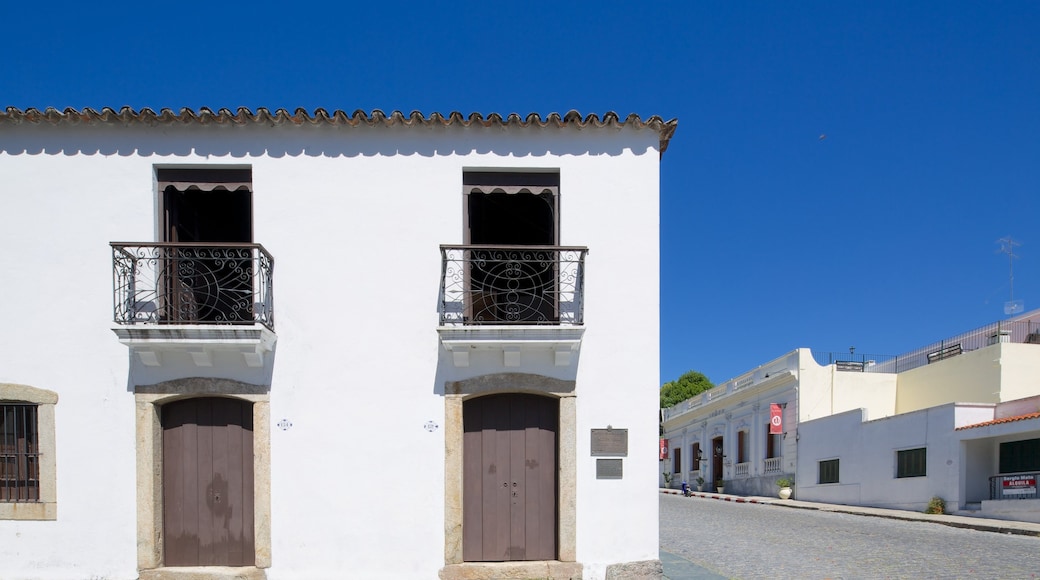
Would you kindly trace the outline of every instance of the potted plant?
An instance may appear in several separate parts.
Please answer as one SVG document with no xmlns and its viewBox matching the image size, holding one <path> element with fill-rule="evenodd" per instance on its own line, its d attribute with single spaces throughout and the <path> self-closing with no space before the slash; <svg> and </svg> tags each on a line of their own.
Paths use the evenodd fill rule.
<svg viewBox="0 0 1040 580">
<path fill-rule="evenodd" d="M 673 475 L 671 472 L 662 472 L 665 482 L 665 486 L 666 488 L 670 488 Z"/>
<path fill-rule="evenodd" d="M 717 479 L 715 483 L 717 492 L 720 493 L 724 493 L 724 483 L 723 479 L 719 478 L 721 479 Z"/>
<path fill-rule="evenodd" d="M 793 478 L 781 477 L 776 482 L 779 489 L 778 494 L 781 499 L 785 500 L 790 498 L 792 494 L 792 488 L 794 484 Z"/>
<path fill-rule="evenodd" d="M 698 492 L 704 491 L 703 490 L 704 478 L 702 477 L 697 477 L 695 481 L 696 481 L 697 488 Z"/>
</svg>

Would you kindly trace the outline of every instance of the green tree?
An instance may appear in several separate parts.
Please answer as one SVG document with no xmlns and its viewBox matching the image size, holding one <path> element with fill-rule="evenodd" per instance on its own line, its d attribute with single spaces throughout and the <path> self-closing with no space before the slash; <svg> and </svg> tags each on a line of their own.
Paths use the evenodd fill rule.
<svg viewBox="0 0 1040 580">
<path fill-rule="evenodd" d="M 704 374 L 691 370 L 682 375 L 674 381 L 667 382 L 660 388 L 660 408 L 667 408 L 675 405 L 685 400 L 703 392 L 711 389 L 715 386 Z"/>
</svg>

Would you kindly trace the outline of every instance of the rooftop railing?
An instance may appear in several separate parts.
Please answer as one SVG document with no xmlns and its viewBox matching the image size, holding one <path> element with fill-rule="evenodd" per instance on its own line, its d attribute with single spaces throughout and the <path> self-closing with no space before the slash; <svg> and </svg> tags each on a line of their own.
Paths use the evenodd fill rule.
<svg viewBox="0 0 1040 580">
<path fill-rule="evenodd" d="M 274 326 L 272 284 L 273 257 L 259 244 L 208 243 L 202 244 L 113 242 L 114 320 L 117 324 L 202 324 L 225 325 L 261 323 L 270 328 Z"/>
<path fill-rule="evenodd" d="M 975 350 L 998 343 L 1023 343 L 1040 344 L 1040 311 L 1035 311 L 1017 319 L 998 321 L 899 355 L 878 355 L 823 352 L 813 351 L 813 358 L 820 365 L 836 364 L 838 371 L 899 373 L 954 357 L 966 352 Z"/>
<path fill-rule="evenodd" d="M 439 309 L 440 325 L 583 325 L 584 260 L 588 250 L 584 247 L 535 246 L 441 245 L 442 260 Z"/>
</svg>

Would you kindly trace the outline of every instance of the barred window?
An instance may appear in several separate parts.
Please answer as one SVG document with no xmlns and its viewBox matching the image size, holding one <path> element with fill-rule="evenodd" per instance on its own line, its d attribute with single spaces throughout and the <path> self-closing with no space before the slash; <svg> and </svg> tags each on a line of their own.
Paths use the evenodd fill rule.
<svg viewBox="0 0 1040 580">
<path fill-rule="evenodd" d="M 35 502 L 40 500 L 39 456 L 38 437 L 37 405 L 19 402 L 2 402 L 0 406 L 0 502 Z"/>
<path fill-rule="evenodd" d="M 819 461 L 819 466 L 818 483 L 820 484 L 839 483 L 839 459 Z"/>
<path fill-rule="evenodd" d="M 926 470 L 927 448 L 912 449 L 897 451 L 897 469 L 896 477 L 901 478 L 926 476 Z"/>
</svg>

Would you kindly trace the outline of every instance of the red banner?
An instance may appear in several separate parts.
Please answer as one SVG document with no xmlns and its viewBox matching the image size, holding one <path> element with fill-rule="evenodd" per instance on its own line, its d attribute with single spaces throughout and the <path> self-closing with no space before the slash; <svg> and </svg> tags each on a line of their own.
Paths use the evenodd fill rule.
<svg viewBox="0 0 1040 580">
<path fill-rule="evenodd" d="M 669 458 L 669 448 L 668 439 L 662 438 L 660 441 L 660 449 L 659 460 L 665 460 Z"/>
<path fill-rule="evenodd" d="M 782 407 L 778 404 L 770 404 L 770 414 L 769 435 L 783 434 L 782 413 Z"/>
</svg>

